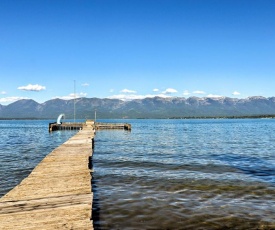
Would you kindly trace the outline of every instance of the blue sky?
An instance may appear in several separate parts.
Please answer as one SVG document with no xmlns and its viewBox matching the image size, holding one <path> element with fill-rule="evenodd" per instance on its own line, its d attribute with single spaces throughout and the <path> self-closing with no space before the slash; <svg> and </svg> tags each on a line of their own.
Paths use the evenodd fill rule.
<svg viewBox="0 0 275 230">
<path fill-rule="evenodd" d="M 214 96 L 223 96 L 243 98 L 254 96 L 275 97 L 275 1 L 259 0 L 111 0 L 0 0 L 0 104 L 5 105 L 22 98 L 29 98 L 41 103 L 54 98 L 73 99 L 74 81 L 77 96 L 87 97 L 131 99 L 159 95 L 165 97 L 171 96 L 184 97 L 196 96 L 201 97 Z"/>
</svg>

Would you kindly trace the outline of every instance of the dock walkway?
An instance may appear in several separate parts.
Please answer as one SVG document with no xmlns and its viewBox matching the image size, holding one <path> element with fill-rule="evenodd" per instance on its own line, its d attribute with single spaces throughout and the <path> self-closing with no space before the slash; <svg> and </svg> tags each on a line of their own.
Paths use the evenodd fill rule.
<svg viewBox="0 0 275 230">
<path fill-rule="evenodd" d="M 91 220 L 92 210 L 92 201 L 93 197 L 91 185 L 91 176 L 89 166 L 89 158 L 92 154 L 94 131 L 92 123 L 87 123 L 78 133 L 53 151 L 41 161 L 28 177 L 24 179 L 21 183 L 0 199 L 0 230 L 13 229 L 45 229 L 93 229 L 93 225 Z"/>
</svg>

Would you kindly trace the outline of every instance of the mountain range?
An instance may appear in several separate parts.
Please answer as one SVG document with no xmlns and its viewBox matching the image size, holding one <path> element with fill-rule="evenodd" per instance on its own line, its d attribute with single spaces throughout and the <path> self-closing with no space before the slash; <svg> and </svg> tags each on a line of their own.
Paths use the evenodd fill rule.
<svg viewBox="0 0 275 230">
<path fill-rule="evenodd" d="M 0 119 L 48 119 L 57 118 L 59 114 L 64 113 L 67 119 L 72 119 L 74 116 L 74 106 L 76 113 L 76 119 L 93 119 L 96 110 L 98 119 L 114 118 L 171 118 L 206 117 L 219 117 L 250 116 L 275 115 L 275 97 L 271 97 L 267 98 L 259 96 L 256 96 L 243 99 L 224 97 L 214 98 L 203 97 L 205 98 L 193 97 L 186 98 L 182 97 L 171 97 L 167 98 L 157 97 L 126 101 L 115 99 L 85 98 L 79 98 L 72 100 L 53 99 L 40 104 L 30 99 L 25 99 L 17 101 L 8 105 L 0 105 Z"/>
</svg>

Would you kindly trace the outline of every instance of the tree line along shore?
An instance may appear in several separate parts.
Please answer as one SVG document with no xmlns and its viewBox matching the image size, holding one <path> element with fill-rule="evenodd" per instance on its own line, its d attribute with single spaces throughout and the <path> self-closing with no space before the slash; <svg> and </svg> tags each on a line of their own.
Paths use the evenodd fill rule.
<svg viewBox="0 0 275 230">
<path fill-rule="evenodd" d="M 148 117 L 130 118 L 133 119 L 274 119 L 275 117 L 275 115 L 249 115 L 245 116 L 188 116 L 178 117 L 160 118 Z M 0 118 L 0 120 L 52 120 L 56 118 L 31 118 L 33 117 L 25 118 L 18 118 L 14 117 L 16 118 Z M 116 118 L 106 118 L 109 119 L 118 119 Z M 120 119 L 124 119 L 126 118 L 122 118 Z"/>
</svg>

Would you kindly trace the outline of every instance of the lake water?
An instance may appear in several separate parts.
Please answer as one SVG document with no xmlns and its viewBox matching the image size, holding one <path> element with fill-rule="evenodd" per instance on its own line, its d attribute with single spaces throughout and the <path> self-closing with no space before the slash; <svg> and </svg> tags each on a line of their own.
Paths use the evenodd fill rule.
<svg viewBox="0 0 275 230">
<path fill-rule="evenodd" d="M 95 140 L 95 148 L 93 158 L 93 190 L 94 194 L 93 217 L 95 229 L 275 229 L 275 119 L 246 119 L 244 120 L 125 120 L 132 125 L 132 132 L 117 130 L 107 131 L 98 131 Z M 0 195 L 4 194 L 18 183 L 51 151 L 75 133 L 74 131 L 65 131 L 48 133 L 48 121 L 0 121 Z"/>
<path fill-rule="evenodd" d="M 61 132 L 61 131 L 49 133 L 48 130 L 48 123 L 54 121 L 38 121 L 34 120 L 30 121 L 24 120 L 25 121 L 15 120 L 0 120 L 0 197 L 17 185 L 21 180 L 28 176 L 35 166 L 49 153 L 76 133 L 76 131 L 71 131 Z"/>
</svg>

